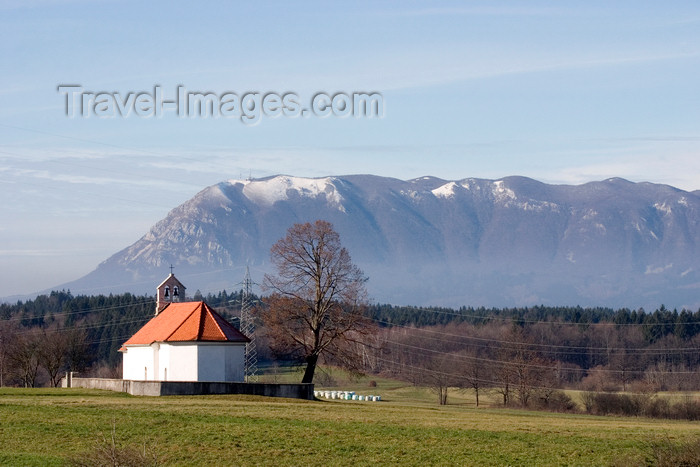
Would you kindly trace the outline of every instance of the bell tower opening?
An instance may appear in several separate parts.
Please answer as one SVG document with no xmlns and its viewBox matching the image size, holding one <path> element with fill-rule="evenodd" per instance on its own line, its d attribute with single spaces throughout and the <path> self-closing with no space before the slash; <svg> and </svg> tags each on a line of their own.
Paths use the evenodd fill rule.
<svg viewBox="0 0 700 467">
<path fill-rule="evenodd" d="M 186 301 L 186 297 L 185 293 L 186 289 L 184 285 L 175 277 L 172 271 L 174 266 L 170 265 L 171 271 L 167 278 L 157 287 L 157 299 L 155 315 L 157 315 L 171 303 L 174 302 L 182 302 Z"/>
</svg>

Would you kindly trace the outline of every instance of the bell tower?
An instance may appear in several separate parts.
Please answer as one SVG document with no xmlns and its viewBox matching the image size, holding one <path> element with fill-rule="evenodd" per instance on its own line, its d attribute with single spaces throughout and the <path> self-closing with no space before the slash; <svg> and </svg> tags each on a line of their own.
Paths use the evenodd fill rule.
<svg viewBox="0 0 700 467">
<path fill-rule="evenodd" d="M 182 302 L 186 301 L 186 297 L 185 293 L 186 289 L 184 285 L 173 275 L 173 265 L 170 266 L 171 271 L 169 275 L 157 288 L 157 299 L 155 315 L 157 316 L 168 304 L 175 302 Z"/>
</svg>

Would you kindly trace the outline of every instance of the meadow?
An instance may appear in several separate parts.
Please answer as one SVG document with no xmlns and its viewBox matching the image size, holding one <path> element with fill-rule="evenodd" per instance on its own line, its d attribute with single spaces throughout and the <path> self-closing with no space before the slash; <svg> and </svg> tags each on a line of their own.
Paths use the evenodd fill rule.
<svg viewBox="0 0 700 467">
<path fill-rule="evenodd" d="M 34 389 L 0 388 L 0 465 L 70 465 L 83 460 L 88 465 L 98 449 L 131 449 L 162 465 L 563 465 L 642 465 L 651 463 L 654 443 L 663 442 L 671 444 L 697 442 L 700 432 L 700 423 L 692 422 L 548 413 L 488 407 L 475 408 L 468 393 L 457 393 L 449 406 L 438 406 L 429 391 L 388 380 L 377 380 L 377 387 L 369 387 L 365 380 L 345 389 L 382 395 L 382 402 L 324 401 L 307 401 L 239 396 L 212 396 L 151 398 L 84 389 Z"/>
</svg>

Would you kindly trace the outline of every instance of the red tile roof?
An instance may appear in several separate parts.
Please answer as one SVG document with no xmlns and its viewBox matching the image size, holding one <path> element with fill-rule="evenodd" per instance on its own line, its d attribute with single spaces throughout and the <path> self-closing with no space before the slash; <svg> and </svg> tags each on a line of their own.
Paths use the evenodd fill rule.
<svg viewBox="0 0 700 467">
<path fill-rule="evenodd" d="M 128 340 L 123 345 L 122 349 L 128 345 L 149 345 L 155 342 L 211 341 L 219 341 L 245 343 L 251 341 L 204 302 L 199 302 L 192 302 L 170 303 L 156 316 L 147 323 Z"/>
</svg>

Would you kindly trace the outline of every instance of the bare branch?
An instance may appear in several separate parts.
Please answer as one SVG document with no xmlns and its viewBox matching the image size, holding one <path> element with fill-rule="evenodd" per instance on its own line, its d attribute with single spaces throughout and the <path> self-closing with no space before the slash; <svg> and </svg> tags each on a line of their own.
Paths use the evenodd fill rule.
<svg viewBox="0 0 700 467">
<path fill-rule="evenodd" d="M 343 342 L 352 342 L 364 333 L 358 331 L 369 327 L 369 321 L 364 317 L 362 304 L 366 299 L 365 283 L 367 279 L 359 268 L 352 263 L 349 253 L 341 245 L 339 236 L 330 223 L 322 220 L 313 223 L 295 224 L 288 230 L 287 235 L 276 243 L 271 250 L 271 259 L 277 270 L 277 274 L 264 276 L 263 291 L 270 293 L 266 307 L 261 310 L 261 318 L 277 352 L 303 356 L 308 365 L 302 382 L 312 382 L 316 364 L 319 357 L 325 352 L 337 359 L 342 353 Z M 354 333 L 352 340 L 346 338 Z"/>
</svg>

